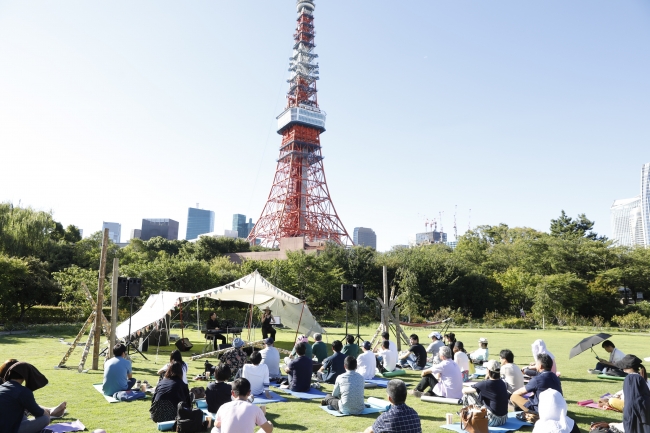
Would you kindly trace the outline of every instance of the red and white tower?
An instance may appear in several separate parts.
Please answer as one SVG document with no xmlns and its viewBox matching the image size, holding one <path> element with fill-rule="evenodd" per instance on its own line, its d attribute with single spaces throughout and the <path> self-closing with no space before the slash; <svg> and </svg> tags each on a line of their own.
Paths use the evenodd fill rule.
<svg viewBox="0 0 650 433">
<path fill-rule="evenodd" d="M 314 51 L 314 0 L 297 0 L 297 28 L 294 38 L 293 55 L 290 59 L 290 76 L 286 110 L 278 116 L 278 132 L 282 137 L 279 157 L 272 187 L 268 199 L 260 217 L 248 237 L 249 242 L 259 241 L 262 246 L 273 247 L 278 245 L 280 238 L 305 235 L 306 241 L 329 240 L 345 245 L 354 244 L 336 212 L 329 193 L 324 172 L 319 135 L 325 131 L 326 113 L 318 108 L 316 82 L 318 78 L 319 68 Z"/>
</svg>

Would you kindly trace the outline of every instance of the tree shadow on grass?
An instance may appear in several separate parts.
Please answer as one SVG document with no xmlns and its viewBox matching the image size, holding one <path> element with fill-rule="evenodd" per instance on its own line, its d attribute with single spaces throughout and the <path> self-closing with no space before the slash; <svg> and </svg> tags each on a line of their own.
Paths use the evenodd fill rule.
<svg viewBox="0 0 650 433">
<path fill-rule="evenodd" d="M 601 421 L 614 423 L 615 422 L 621 422 L 619 417 L 614 417 L 609 414 L 617 413 L 612 411 L 593 410 L 593 415 L 588 415 L 580 413 L 570 413 L 569 415 L 573 420 L 579 424 L 584 424 L 588 425 L 593 422 L 599 422 Z"/>
<path fill-rule="evenodd" d="M 562 382 L 574 382 L 589 383 L 593 383 L 594 381 L 593 379 L 583 378 L 566 377 L 562 376 L 561 379 Z"/>
<path fill-rule="evenodd" d="M 267 413 L 266 418 L 272 422 L 274 429 L 279 429 L 291 431 L 304 431 L 309 428 L 303 425 L 293 424 L 281 423 L 276 420 L 281 416 L 278 414 Z"/>
</svg>

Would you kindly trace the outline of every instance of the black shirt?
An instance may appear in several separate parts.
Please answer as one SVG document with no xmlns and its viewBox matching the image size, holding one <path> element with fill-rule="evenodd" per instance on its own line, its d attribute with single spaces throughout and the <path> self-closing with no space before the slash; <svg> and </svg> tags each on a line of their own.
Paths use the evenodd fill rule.
<svg viewBox="0 0 650 433">
<path fill-rule="evenodd" d="M 43 409 L 36 403 L 33 392 L 15 381 L 9 380 L 0 385 L 0 408 L 2 408 L 2 422 L 0 422 L 0 433 L 17 433 L 23 419 L 24 411 L 26 410 L 36 417 L 42 416 L 44 413 Z"/>
<path fill-rule="evenodd" d="M 419 344 L 415 344 L 409 348 L 409 352 L 413 353 L 416 358 L 416 364 L 421 367 L 424 368 L 426 365 L 427 358 L 427 354 L 426 350 L 423 345 Z"/>
<path fill-rule="evenodd" d="M 230 384 L 223 382 L 214 382 L 209 384 L 206 390 L 206 402 L 208 407 L 208 411 L 212 413 L 216 413 L 221 406 L 225 403 L 232 401 L 231 394 L 232 389 Z"/>
<path fill-rule="evenodd" d="M 216 320 L 209 319 L 207 322 L 206 328 L 209 330 L 214 329 L 219 329 L 219 322 Z"/>
<path fill-rule="evenodd" d="M 479 402 L 480 401 L 489 408 L 494 415 L 503 416 L 508 413 L 508 393 L 506 384 L 501 380 L 494 380 L 486 379 L 471 386 L 478 391 Z"/>
<path fill-rule="evenodd" d="M 156 386 L 155 392 L 151 403 L 161 400 L 168 400 L 176 407 L 180 401 L 190 403 L 191 401 L 187 384 L 184 383 L 182 378 L 173 377 L 175 378 L 163 378 Z"/>
</svg>

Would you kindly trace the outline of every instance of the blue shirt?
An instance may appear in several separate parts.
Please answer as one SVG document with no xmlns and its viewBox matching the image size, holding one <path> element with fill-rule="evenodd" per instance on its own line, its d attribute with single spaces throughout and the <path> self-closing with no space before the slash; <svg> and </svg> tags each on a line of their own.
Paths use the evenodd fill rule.
<svg viewBox="0 0 650 433">
<path fill-rule="evenodd" d="M 115 392 L 127 390 L 128 385 L 128 374 L 132 374 L 132 367 L 130 361 L 120 356 L 112 358 L 104 364 L 103 394 L 112 396 Z"/>
<path fill-rule="evenodd" d="M 533 394 L 525 405 L 528 408 L 534 411 L 538 411 L 539 395 L 544 391 L 548 389 L 553 389 L 562 394 L 562 390 L 560 380 L 555 373 L 548 371 L 544 371 L 533 377 L 525 386 L 526 392 L 533 392 Z"/>
<path fill-rule="evenodd" d="M 0 408 L 2 408 L 2 422 L 0 422 L 0 433 L 17 433 L 21 424 L 25 410 L 37 417 L 42 416 L 44 411 L 36 402 L 32 391 L 16 382 L 11 380 L 3 383 L 0 387 Z"/>
<path fill-rule="evenodd" d="M 313 364 L 312 360 L 305 355 L 290 361 L 287 366 L 288 369 L 291 373 L 292 379 L 290 385 L 290 390 L 297 392 L 308 392 L 311 386 L 311 379 L 313 368 L 312 369 Z"/>
<path fill-rule="evenodd" d="M 405 404 L 401 404 L 399 405 L 392 405 L 390 409 L 377 418 L 372 427 L 374 433 L 422 433 L 421 424 L 420 419 L 416 411 Z"/>
<path fill-rule="evenodd" d="M 340 352 L 335 352 L 334 354 L 324 360 L 323 363 L 324 370 L 322 375 L 325 382 L 333 384 L 338 376 L 339 375 L 345 373 L 344 363 L 346 356 Z"/>
</svg>

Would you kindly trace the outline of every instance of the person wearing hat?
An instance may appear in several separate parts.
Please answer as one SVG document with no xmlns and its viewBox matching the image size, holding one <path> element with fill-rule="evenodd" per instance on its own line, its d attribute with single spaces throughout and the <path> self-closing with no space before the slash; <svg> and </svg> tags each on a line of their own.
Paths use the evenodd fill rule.
<svg viewBox="0 0 650 433">
<path fill-rule="evenodd" d="M 463 388 L 463 403 L 465 406 L 470 405 L 478 405 L 486 408 L 488 416 L 488 426 L 495 427 L 505 424 L 508 418 L 508 395 L 506 383 L 501 380 L 500 369 L 500 363 L 495 360 L 489 360 L 485 365 L 487 372 L 486 380 L 480 381 L 473 385 L 469 386 Z"/>
<path fill-rule="evenodd" d="M 280 366 L 280 354 L 278 350 L 274 347 L 274 339 L 270 337 L 264 340 L 265 348 L 260 351 L 260 353 L 262 356 L 262 362 L 268 367 L 269 371 L 269 377 L 271 381 L 276 380 L 281 377 Z"/>
<path fill-rule="evenodd" d="M 275 340 L 276 331 L 271 324 L 275 322 L 273 321 L 272 310 L 268 306 L 264 308 L 262 316 L 262 324 L 261 326 L 262 336 L 265 340 L 269 336 Z"/>
<path fill-rule="evenodd" d="M 445 345 L 439 332 L 433 331 L 428 336 L 431 340 L 431 342 L 427 348 L 425 352 L 432 354 L 432 363 L 436 364 L 440 362 L 438 357 L 439 349 Z"/>
<path fill-rule="evenodd" d="M 306 346 L 306 351 L 305 356 L 309 359 L 311 360 L 313 356 L 312 350 L 312 346 L 310 345 L 309 344 L 309 340 L 307 336 L 305 335 L 300 335 L 296 340 L 296 342 L 292 351 L 287 359 L 285 359 L 285 363 L 286 363 L 291 359 L 295 359 L 297 355 L 296 350 L 297 346 L 303 342 Z"/>
<path fill-rule="evenodd" d="M 478 341 L 479 343 L 479 348 L 468 355 L 472 363 L 480 365 L 484 362 L 488 361 L 489 354 L 488 347 L 488 340 L 482 336 Z"/>
<path fill-rule="evenodd" d="M 242 349 L 245 343 L 241 338 L 238 337 L 233 340 L 233 347 L 229 349 L 223 353 L 221 358 L 221 362 L 227 365 L 230 369 L 231 373 L 235 378 L 240 377 L 241 373 L 240 370 L 246 363 L 248 358 L 246 353 Z"/>
<path fill-rule="evenodd" d="M 362 347 L 362 352 L 357 358 L 357 372 L 363 376 L 364 380 L 369 380 L 374 378 L 376 370 L 376 360 L 375 355 L 372 351 L 372 346 L 370 341 L 365 341 Z"/>
<path fill-rule="evenodd" d="M 625 401 L 623 412 L 623 426 L 625 432 L 642 433 L 650 433 L 650 391 L 647 380 L 647 372 L 640 359 L 634 355 L 626 355 L 624 358 L 616 363 L 616 367 L 622 369 L 627 375 L 624 381 L 623 393 Z"/>
</svg>

